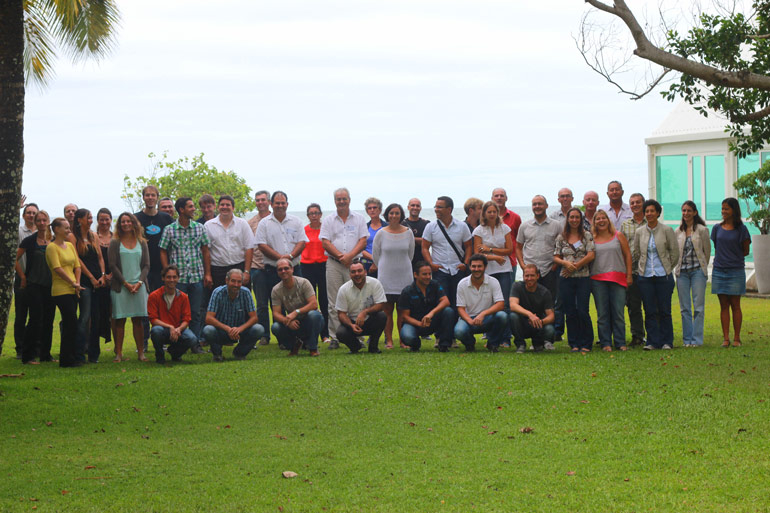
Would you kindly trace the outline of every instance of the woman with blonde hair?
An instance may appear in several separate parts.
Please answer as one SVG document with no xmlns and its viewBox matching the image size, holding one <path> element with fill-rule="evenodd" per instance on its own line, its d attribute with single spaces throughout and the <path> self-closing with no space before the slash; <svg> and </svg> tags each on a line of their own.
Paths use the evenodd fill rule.
<svg viewBox="0 0 770 513">
<path fill-rule="evenodd" d="M 149 290 L 146 281 L 150 265 L 148 248 L 140 223 L 132 213 L 124 212 L 118 216 L 113 238 L 108 249 L 110 268 L 112 276 L 111 287 L 111 296 L 115 326 L 115 354 L 114 363 L 127 360 L 123 355 L 123 344 L 125 329 L 125 319 L 132 318 L 133 334 L 139 361 L 148 361 L 144 353 L 143 318 L 147 317 L 147 302 Z"/>
</svg>

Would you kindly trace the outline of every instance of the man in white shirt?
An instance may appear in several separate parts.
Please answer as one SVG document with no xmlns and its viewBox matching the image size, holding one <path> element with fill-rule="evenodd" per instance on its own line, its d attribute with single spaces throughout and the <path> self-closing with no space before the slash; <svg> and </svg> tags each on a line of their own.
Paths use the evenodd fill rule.
<svg viewBox="0 0 770 513">
<path fill-rule="evenodd" d="M 349 266 L 350 280 L 339 287 L 335 305 L 339 320 L 337 335 L 339 341 L 349 347 L 351 355 L 357 353 L 363 347 L 358 338 L 364 336 L 369 336 L 369 353 L 382 353 L 378 348 L 379 339 L 384 330 L 387 317 L 384 311 L 386 298 L 383 287 L 377 279 L 368 276 L 363 264 L 356 259 Z"/>
<path fill-rule="evenodd" d="M 573 196 L 571 189 L 567 188 L 563 188 L 558 191 L 557 200 L 561 208 L 555 211 L 550 214 L 550 218 L 560 221 L 563 227 L 566 223 L 566 216 L 568 211 L 572 208 Z"/>
<path fill-rule="evenodd" d="M 452 218 L 453 200 L 445 195 L 436 199 L 434 209 L 438 220 L 429 222 L 423 233 L 422 255 L 424 259 L 431 267 L 434 279 L 442 286 L 450 300 L 451 307 L 455 308 L 457 285 L 467 274 L 468 264 L 471 254 L 472 237 L 468 227 L 465 223 Z"/>
<path fill-rule="evenodd" d="M 243 271 L 243 286 L 249 287 L 250 281 L 250 269 L 255 243 L 251 229 L 246 221 L 233 215 L 234 203 L 233 196 L 224 195 L 219 198 L 218 203 L 219 215 L 207 222 L 204 226 L 210 242 L 209 246 L 213 287 L 215 288 L 226 284 L 226 276 L 228 271 L 235 268 Z"/>
<path fill-rule="evenodd" d="M 607 195 L 609 199 L 609 203 L 598 207 L 607 213 L 609 218 L 616 230 L 620 230 L 622 226 L 623 222 L 633 217 L 633 213 L 629 205 L 623 202 L 623 197 L 624 191 L 621 182 L 614 180 L 608 183 Z"/>
<path fill-rule="evenodd" d="M 487 333 L 487 349 L 491 352 L 497 352 L 503 338 L 508 321 L 508 317 L 504 310 L 504 298 L 498 281 L 484 272 L 488 262 L 486 256 L 479 254 L 474 254 L 470 259 L 470 276 L 463 278 L 457 286 L 457 310 L 459 318 L 454 329 L 454 335 L 465 347 L 467 351 L 475 351 L 475 334 L 482 333 Z"/>
<path fill-rule="evenodd" d="M 323 247 L 328 257 L 326 265 L 326 280 L 328 303 L 329 334 L 331 338 L 329 349 L 337 349 L 339 345 L 339 339 L 336 332 L 340 325 L 339 317 L 336 308 L 338 290 L 349 278 L 349 267 L 353 259 L 359 256 L 365 247 L 369 233 L 364 216 L 350 210 L 350 198 L 349 191 L 345 188 L 341 188 L 334 191 L 334 199 L 337 212 L 323 220 L 319 235 Z"/>
<path fill-rule="evenodd" d="M 299 265 L 301 254 L 308 239 L 302 223 L 298 217 L 287 214 L 288 200 L 287 194 L 282 191 L 275 191 L 271 197 L 272 213 L 259 222 L 255 236 L 255 240 L 258 250 L 263 254 L 263 259 L 265 276 L 264 285 L 269 293 L 280 280 L 276 268 L 277 260 L 284 258 L 291 262 L 294 276 L 301 276 Z"/>
</svg>

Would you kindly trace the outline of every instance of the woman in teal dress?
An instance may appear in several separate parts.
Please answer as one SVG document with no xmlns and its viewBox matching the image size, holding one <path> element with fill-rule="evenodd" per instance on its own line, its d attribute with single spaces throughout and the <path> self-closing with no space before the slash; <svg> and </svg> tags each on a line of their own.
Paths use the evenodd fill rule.
<svg viewBox="0 0 770 513">
<path fill-rule="evenodd" d="M 112 314 L 115 321 L 115 354 L 114 363 L 127 360 L 123 355 L 123 342 L 125 330 L 125 319 L 132 318 L 133 334 L 137 348 L 139 361 L 148 361 L 144 354 L 143 320 L 147 315 L 148 288 L 146 280 L 150 265 L 148 248 L 141 225 L 133 214 L 125 212 L 118 217 L 113 239 L 108 249 L 110 269 L 112 276 L 111 288 Z"/>
</svg>

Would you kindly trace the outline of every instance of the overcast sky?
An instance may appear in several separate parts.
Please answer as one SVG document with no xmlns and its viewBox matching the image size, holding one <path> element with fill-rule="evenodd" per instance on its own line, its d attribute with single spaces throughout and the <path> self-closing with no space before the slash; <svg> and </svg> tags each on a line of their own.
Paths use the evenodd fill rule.
<svg viewBox="0 0 770 513">
<path fill-rule="evenodd" d="M 526 205 L 535 193 L 543 193 L 554 206 L 558 187 L 571 186 L 580 198 L 587 189 L 598 189 L 603 202 L 608 180 L 621 179 L 627 193 L 647 190 L 646 138 L 674 106 L 655 94 L 633 103 L 585 66 L 573 40 L 586 5 L 578 0 L 531 2 L 504 0 L 396 0 L 172 1 L 131 0 L 119 2 L 123 17 L 116 51 L 102 62 L 73 65 L 60 58 L 52 85 L 43 93 L 30 88 L 26 101 L 24 194 L 55 215 L 71 200 L 94 211 L 105 205 L 118 212 L 126 208 L 120 199 L 123 175 L 145 174 L 149 168 L 148 153 L 167 151 L 174 158 L 205 152 L 208 163 L 244 176 L 252 189 L 286 190 L 292 210 L 303 210 L 311 200 L 332 208 L 332 190 L 342 185 L 351 189 L 353 208 L 361 208 L 366 196 L 404 203 L 415 194 L 430 208 L 437 195 L 451 195 L 459 205 L 470 195 L 488 199 L 494 186 L 506 187 L 510 205 Z"/>
</svg>

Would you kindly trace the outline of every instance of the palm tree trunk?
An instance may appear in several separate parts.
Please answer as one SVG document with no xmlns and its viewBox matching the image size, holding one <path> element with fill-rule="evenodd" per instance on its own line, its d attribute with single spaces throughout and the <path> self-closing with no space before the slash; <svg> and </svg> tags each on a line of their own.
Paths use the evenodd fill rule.
<svg viewBox="0 0 770 513">
<path fill-rule="evenodd" d="M 0 349 L 5 338 L 11 301 L 15 255 L 18 244 L 19 206 L 24 155 L 23 134 L 24 104 L 25 92 L 23 66 L 23 25 L 24 21 L 23 0 L 0 0 Z"/>
</svg>

